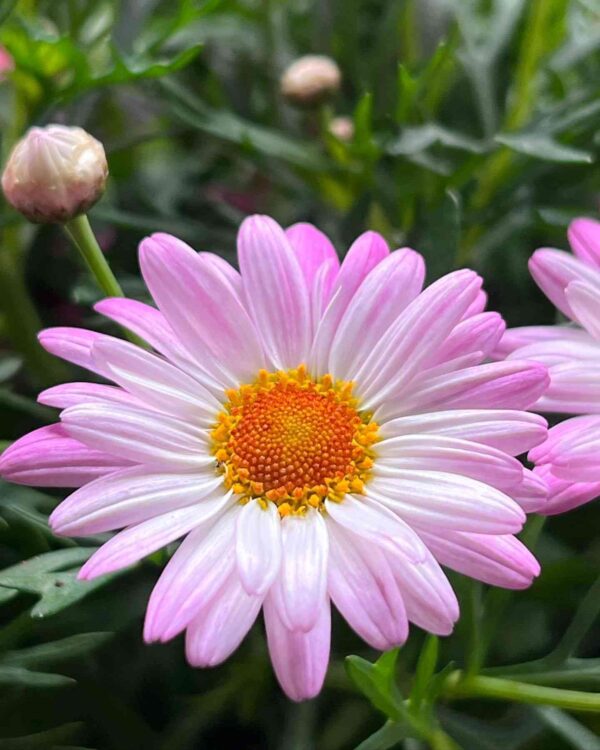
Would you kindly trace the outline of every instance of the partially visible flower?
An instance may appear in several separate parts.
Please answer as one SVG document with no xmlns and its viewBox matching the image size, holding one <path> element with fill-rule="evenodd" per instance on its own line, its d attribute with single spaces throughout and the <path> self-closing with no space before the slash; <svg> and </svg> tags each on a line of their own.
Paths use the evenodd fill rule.
<svg viewBox="0 0 600 750">
<path fill-rule="evenodd" d="M 507 331 L 497 351 L 497 355 L 512 359 L 539 361 L 548 367 L 551 385 L 534 407 L 538 411 L 583 415 L 564 421 L 550 430 L 547 441 L 532 450 L 528 458 L 537 464 L 535 473 L 547 482 L 549 489 L 549 502 L 544 512 L 554 514 L 574 508 L 600 496 L 600 222 L 580 217 L 572 222 L 568 230 L 568 238 L 575 257 L 561 250 L 543 248 L 536 251 L 529 262 L 530 270 L 539 287 L 571 323 L 565 325 L 521 327 Z"/>
<path fill-rule="evenodd" d="M 4 81 L 7 78 L 8 74 L 14 70 L 14 60 L 12 56 L 4 46 L 0 45 L 0 82 Z"/>
<path fill-rule="evenodd" d="M 108 170 L 104 149 L 101 143 L 80 127 L 70 127 L 59 125 L 49 125 L 42 128 L 34 127 L 17 143 L 10 155 L 2 177 L 2 188 L 9 203 L 31 221 L 39 223 L 63 223 L 85 212 L 98 201 L 104 191 Z"/>
<path fill-rule="evenodd" d="M 352 118 L 345 116 L 340 116 L 333 118 L 329 124 L 329 129 L 330 133 L 340 140 L 346 142 L 352 141 L 354 137 L 354 124 Z"/>
<path fill-rule="evenodd" d="M 284 72 L 281 78 L 280 85 L 282 94 L 290 101 L 298 105 L 309 106 L 322 102 L 338 91 L 341 84 L 341 72 L 336 62 L 327 56 L 317 55 L 306 55 L 294 61 Z"/>
<path fill-rule="evenodd" d="M 544 366 L 520 361 L 484 363 L 505 330 L 499 314 L 487 312 L 480 278 L 470 270 L 455 271 L 423 290 L 425 271 L 423 257 L 407 247 L 391 253 L 382 236 L 369 231 L 355 241 L 341 264 L 329 239 L 310 224 L 296 224 L 285 231 L 269 217 L 252 216 L 243 222 L 238 237 L 239 272 L 215 254 L 197 253 L 177 238 L 157 233 L 140 244 L 141 272 L 159 309 L 125 298 L 105 299 L 95 309 L 148 341 L 155 353 L 98 332 L 58 327 L 40 333 L 44 348 L 117 384 L 75 383 L 53 387 L 39 395 L 40 402 L 61 409 L 60 423 L 44 427 L 18 440 L 1 455 L 1 476 L 16 483 L 77 488 L 50 516 L 56 534 L 82 536 L 122 529 L 90 557 L 78 575 L 85 580 L 123 568 L 183 537 L 151 594 L 143 632 L 147 641 L 166 641 L 185 630 L 187 659 L 194 666 L 215 666 L 234 652 L 263 608 L 270 655 L 283 690 L 296 701 L 319 693 L 329 658 L 331 601 L 364 641 L 382 651 L 405 642 L 410 621 L 440 636 L 450 633 L 459 614 L 457 599 L 439 563 L 493 585 L 524 589 L 540 571 L 537 561 L 515 536 L 528 513 L 544 505 L 546 487 L 514 458 L 546 438 L 546 420 L 524 410 L 538 399 L 548 382 Z"/>
</svg>

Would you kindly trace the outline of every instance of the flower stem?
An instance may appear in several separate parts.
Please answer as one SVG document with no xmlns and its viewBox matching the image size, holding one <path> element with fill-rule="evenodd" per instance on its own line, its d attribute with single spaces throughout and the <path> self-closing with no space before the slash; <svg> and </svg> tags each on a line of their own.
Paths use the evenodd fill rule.
<svg viewBox="0 0 600 750">
<path fill-rule="evenodd" d="M 465 677 L 462 672 L 457 671 L 449 675 L 446 683 L 445 696 L 452 698 L 488 698 L 540 705 L 554 706 L 575 711 L 600 712 L 600 694 L 572 690 L 568 690 L 520 682 L 514 680 L 478 675 Z"/>
<path fill-rule="evenodd" d="M 99 246 L 86 215 L 83 214 L 67 222 L 64 226 L 65 230 L 79 251 L 103 292 L 110 297 L 123 297 L 123 292 L 104 255 Z"/>
</svg>

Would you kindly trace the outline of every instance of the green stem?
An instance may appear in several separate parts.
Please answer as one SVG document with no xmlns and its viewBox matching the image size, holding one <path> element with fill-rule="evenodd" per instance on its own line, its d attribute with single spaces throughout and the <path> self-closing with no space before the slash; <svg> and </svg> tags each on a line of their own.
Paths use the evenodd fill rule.
<svg viewBox="0 0 600 750">
<path fill-rule="evenodd" d="M 65 230 L 79 251 L 103 292 L 110 297 L 124 297 L 123 292 L 108 263 L 96 239 L 86 215 L 83 214 L 67 222 L 64 226 Z"/>
<path fill-rule="evenodd" d="M 565 709 L 577 711 L 600 712 L 600 694 L 569 690 L 531 684 L 501 678 L 489 677 L 480 675 L 463 677 L 462 672 L 455 672 L 449 675 L 446 685 L 445 695 L 450 698 L 487 698 L 538 705 L 554 706 Z"/>
<path fill-rule="evenodd" d="M 600 575 L 589 589 L 574 617 L 556 648 L 548 656 L 545 661 L 549 664 L 554 665 L 560 664 L 571 657 L 595 621 L 600 612 Z"/>
</svg>

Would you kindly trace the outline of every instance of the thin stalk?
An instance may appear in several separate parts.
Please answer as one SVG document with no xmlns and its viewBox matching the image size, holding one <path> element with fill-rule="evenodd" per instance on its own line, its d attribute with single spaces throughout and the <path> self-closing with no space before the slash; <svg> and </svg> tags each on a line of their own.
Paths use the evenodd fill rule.
<svg viewBox="0 0 600 750">
<path fill-rule="evenodd" d="M 561 640 L 556 647 L 544 660 L 550 665 L 556 665 L 564 662 L 572 656 L 600 613 L 600 575 L 589 589 Z"/>
</svg>

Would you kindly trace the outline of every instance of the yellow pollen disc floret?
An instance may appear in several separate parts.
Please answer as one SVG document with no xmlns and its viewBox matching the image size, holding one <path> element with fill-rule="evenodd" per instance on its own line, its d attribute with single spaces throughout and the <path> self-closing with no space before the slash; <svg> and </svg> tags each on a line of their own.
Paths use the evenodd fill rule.
<svg viewBox="0 0 600 750">
<path fill-rule="evenodd" d="M 369 414 L 361 411 L 351 382 L 335 381 L 329 374 L 317 379 L 310 379 L 305 366 L 293 370 L 270 373 L 262 369 L 254 382 L 226 392 L 227 400 L 211 433 L 213 453 L 227 488 L 232 490 L 244 503 L 253 498 L 276 503 L 282 517 L 291 513 L 303 513 L 310 507 L 321 509 L 326 498 L 340 502 L 347 493 L 362 494 L 373 464 L 373 445 L 378 441 L 378 427 Z"/>
</svg>

